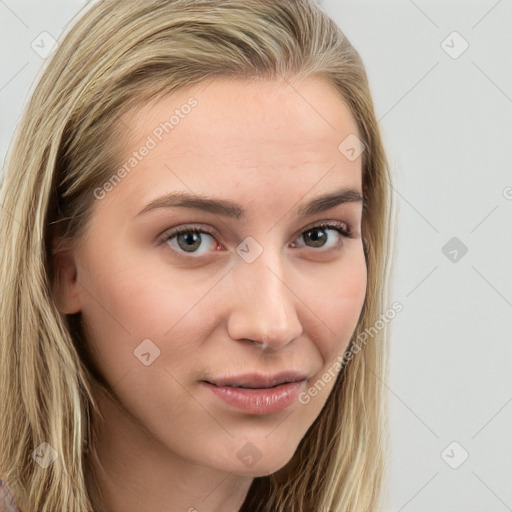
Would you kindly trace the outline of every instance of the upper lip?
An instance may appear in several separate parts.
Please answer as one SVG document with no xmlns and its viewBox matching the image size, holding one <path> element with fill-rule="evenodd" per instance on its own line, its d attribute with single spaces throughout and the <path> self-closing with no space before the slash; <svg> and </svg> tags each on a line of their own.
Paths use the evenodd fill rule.
<svg viewBox="0 0 512 512">
<path fill-rule="evenodd" d="M 226 377 L 216 378 L 211 380 L 207 380 L 206 382 L 219 386 L 241 387 L 258 389 L 265 388 L 271 388 L 285 383 L 298 382 L 305 380 L 308 375 L 293 371 L 287 371 L 276 374 L 268 375 L 253 373 Z"/>
</svg>

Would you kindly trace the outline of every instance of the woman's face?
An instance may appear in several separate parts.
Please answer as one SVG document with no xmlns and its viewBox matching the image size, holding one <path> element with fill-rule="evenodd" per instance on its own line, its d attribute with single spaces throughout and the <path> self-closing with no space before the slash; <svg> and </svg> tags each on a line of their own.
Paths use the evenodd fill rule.
<svg viewBox="0 0 512 512">
<path fill-rule="evenodd" d="M 80 312 L 94 362 L 123 405 L 125 414 L 109 418 L 110 439 L 121 438 L 139 447 L 159 446 L 155 455 L 240 475 L 259 476 L 275 472 L 289 461 L 306 432 L 318 416 L 333 387 L 333 363 L 345 352 L 364 303 L 367 276 L 361 233 L 362 203 L 353 196 L 343 203 L 343 189 L 362 194 L 361 158 L 354 144 L 357 126 L 333 87 L 318 79 L 295 83 L 218 80 L 173 94 L 143 107 L 122 121 L 131 131 L 113 178 L 94 193 L 96 198 L 86 236 L 60 260 L 68 269 L 59 306 L 64 313 Z M 337 230 L 351 230 L 351 238 Z"/>
</svg>

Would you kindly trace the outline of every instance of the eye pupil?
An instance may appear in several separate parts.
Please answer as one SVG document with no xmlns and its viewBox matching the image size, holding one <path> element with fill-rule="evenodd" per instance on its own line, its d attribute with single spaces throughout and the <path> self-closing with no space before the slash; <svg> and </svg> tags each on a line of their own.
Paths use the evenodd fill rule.
<svg viewBox="0 0 512 512">
<path fill-rule="evenodd" d="M 183 233 L 177 236 L 177 240 L 178 244 L 184 251 L 191 252 L 195 251 L 199 246 L 201 242 L 201 236 L 199 233 L 191 232 Z"/>
<path fill-rule="evenodd" d="M 320 247 L 324 245 L 326 241 L 326 237 L 325 230 L 322 228 L 315 228 L 313 229 L 308 231 L 304 234 L 305 238 L 306 236 L 311 238 L 313 242 L 313 247 Z M 323 233 L 321 235 L 317 234 L 319 233 Z"/>
</svg>

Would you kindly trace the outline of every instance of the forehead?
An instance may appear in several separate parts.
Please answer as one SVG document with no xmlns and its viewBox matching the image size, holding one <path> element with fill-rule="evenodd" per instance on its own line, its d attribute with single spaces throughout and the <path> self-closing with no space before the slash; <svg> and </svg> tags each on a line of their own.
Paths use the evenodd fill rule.
<svg viewBox="0 0 512 512">
<path fill-rule="evenodd" d="M 138 204 L 156 192 L 179 190 L 213 193 L 219 196 L 236 193 L 243 200 L 245 194 L 249 200 L 259 186 L 267 192 L 271 189 L 301 192 L 299 184 L 303 184 L 304 192 L 322 178 L 324 187 L 341 185 L 353 188 L 361 188 L 361 158 L 350 161 L 339 150 L 340 143 L 349 135 L 358 133 L 357 124 L 339 93 L 329 82 L 313 78 L 301 82 L 280 80 L 273 81 L 217 79 L 208 84 L 197 84 L 141 106 L 122 119 L 130 130 L 120 165 L 135 164 L 121 184 L 116 187 Z"/>
<path fill-rule="evenodd" d="M 123 119 L 133 131 L 132 136 L 142 138 L 157 129 L 162 123 L 169 122 L 173 125 L 172 134 L 208 136 L 200 141 L 202 146 L 207 149 L 210 141 L 239 142 L 257 139 L 268 144 L 287 142 L 298 145 L 305 142 L 312 145 L 323 139 L 331 138 L 335 141 L 346 132 L 357 133 L 357 126 L 343 98 L 330 82 L 319 78 L 311 78 L 300 82 L 290 80 L 239 80 L 217 79 L 207 84 L 197 84 L 141 106 Z M 194 141 L 189 140 L 190 144 L 185 149 L 190 148 Z M 279 141 L 274 138 L 278 131 Z M 288 130 L 293 125 L 293 131 Z M 172 142 L 168 136 L 167 142 Z"/>
</svg>

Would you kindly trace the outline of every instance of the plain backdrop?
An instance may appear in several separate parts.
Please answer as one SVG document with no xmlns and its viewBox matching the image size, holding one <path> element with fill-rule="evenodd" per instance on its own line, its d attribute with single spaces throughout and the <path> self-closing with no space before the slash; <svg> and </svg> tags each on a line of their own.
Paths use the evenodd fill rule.
<svg viewBox="0 0 512 512">
<path fill-rule="evenodd" d="M 512 141 L 512 0 L 446 1 L 423 0 L 367 1 L 324 0 L 320 2 L 360 53 L 366 65 L 378 117 L 391 166 L 398 216 L 393 299 L 404 305 L 391 324 L 391 373 L 385 383 L 389 391 L 390 429 L 388 512 L 512 512 L 512 340 L 512 170 L 510 152 Z M 44 59 L 32 48 L 45 32 L 57 39 L 68 23 L 87 2 L 76 0 L 48 1 L 0 0 L 0 130 L 0 158 L 4 160 L 15 125 Z"/>
</svg>

